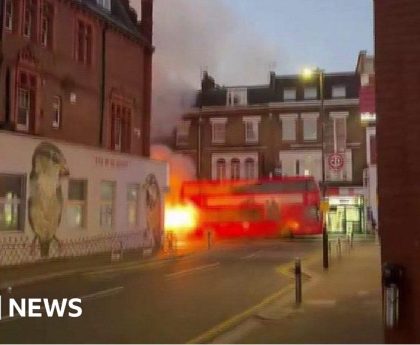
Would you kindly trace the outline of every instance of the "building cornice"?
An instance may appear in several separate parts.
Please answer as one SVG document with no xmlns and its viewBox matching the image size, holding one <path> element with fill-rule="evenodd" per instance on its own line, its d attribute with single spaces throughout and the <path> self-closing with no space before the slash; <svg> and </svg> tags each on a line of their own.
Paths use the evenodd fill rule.
<svg viewBox="0 0 420 345">
<path fill-rule="evenodd" d="M 295 111 L 295 109 L 315 109 L 321 107 L 321 102 L 318 100 L 313 100 L 309 101 L 303 101 L 281 102 L 272 102 L 264 104 L 260 104 L 243 106 L 225 106 L 227 105 L 219 106 L 207 106 L 200 108 L 196 107 L 191 109 L 185 116 L 195 116 L 219 113 L 232 113 L 249 111 L 260 110 L 282 110 L 286 109 Z M 325 108 L 335 107 L 340 106 L 340 107 L 345 106 L 353 107 L 359 105 L 359 101 L 358 97 L 353 99 L 337 99 L 325 100 L 324 103 Z"/>
</svg>

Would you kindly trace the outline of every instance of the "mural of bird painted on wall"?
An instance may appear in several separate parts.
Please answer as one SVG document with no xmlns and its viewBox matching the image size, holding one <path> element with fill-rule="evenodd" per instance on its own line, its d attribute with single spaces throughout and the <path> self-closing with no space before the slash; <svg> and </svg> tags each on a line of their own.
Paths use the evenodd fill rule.
<svg viewBox="0 0 420 345">
<path fill-rule="evenodd" d="M 158 182 L 154 173 L 147 176 L 143 187 L 145 191 L 145 198 L 147 229 L 153 236 L 154 240 L 155 249 L 161 249 L 163 231 L 162 222 L 162 214 L 161 195 Z"/>
<path fill-rule="evenodd" d="M 38 241 L 41 252 L 41 256 L 45 258 L 49 256 L 50 245 L 52 240 L 57 240 L 56 235 L 57 230 L 61 221 L 63 206 L 63 198 L 61 184 L 62 177 L 70 175 L 66 161 L 61 151 L 53 144 L 46 142 L 42 142 L 35 150 L 32 157 L 32 169 L 30 175 L 30 194 L 28 202 L 28 216 L 31 227 L 35 234 L 34 240 L 34 244 Z"/>
</svg>

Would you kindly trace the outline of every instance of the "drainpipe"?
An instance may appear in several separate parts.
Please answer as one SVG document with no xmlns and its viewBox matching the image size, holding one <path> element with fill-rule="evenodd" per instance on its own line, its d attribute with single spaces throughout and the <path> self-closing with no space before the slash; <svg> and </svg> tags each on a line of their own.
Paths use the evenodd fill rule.
<svg viewBox="0 0 420 345">
<path fill-rule="evenodd" d="M 105 23 L 102 32 L 102 46 L 101 59 L 102 57 L 101 66 L 100 92 L 100 119 L 99 140 L 99 144 L 102 148 L 104 145 L 104 132 L 105 110 L 105 106 L 106 84 L 106 34 L 108 27 Z"/>
<path fill-rule="evenodd" d="M 197 174 L 197 178 L 198 180 L 201 179 L 201 160 L 202 152 L 201 154 L 202 147 L 202 143 L 201 137 L 202 135 L 201 130 L 202 122 L 201 113 L 198 118 L 198 122 L 197 129 L 198 129 L 197 134 L 197 168 L 196 166 Z"/>
</svg>

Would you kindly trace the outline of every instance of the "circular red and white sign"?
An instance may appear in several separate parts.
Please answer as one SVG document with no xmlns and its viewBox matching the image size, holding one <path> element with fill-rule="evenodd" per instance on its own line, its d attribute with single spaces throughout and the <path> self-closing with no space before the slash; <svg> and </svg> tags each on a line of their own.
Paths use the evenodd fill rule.
<svg viewBox="0 0 420 345">
<path fill-rule="evenodd" d="M 342 154 L 335 153 L 330 155 L 329 154 L 328 161 L 329 167 L 334 170 L 340 170 L 343 168 L 344 164 L 344 158 Z"/>
</svg>

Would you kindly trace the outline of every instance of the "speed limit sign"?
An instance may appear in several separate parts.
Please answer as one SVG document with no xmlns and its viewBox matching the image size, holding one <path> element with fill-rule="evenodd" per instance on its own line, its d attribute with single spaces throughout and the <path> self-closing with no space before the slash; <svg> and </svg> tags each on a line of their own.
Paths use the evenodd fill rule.
<svg viewBox="0 0 420 345">
<path fill-rule="evenodd" d="M 344 164 L 344 158 L 342 154 L 336 153 L 334 153 L 328 156 L 328 161 L 329 167 L 333 170 L 340 170 L 343 168 Z"/>
</svg>

